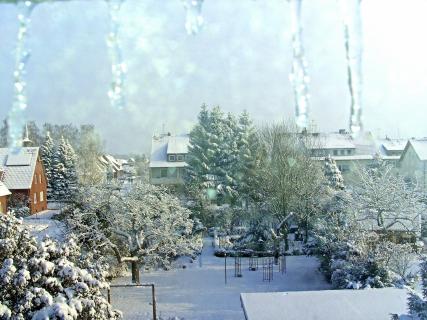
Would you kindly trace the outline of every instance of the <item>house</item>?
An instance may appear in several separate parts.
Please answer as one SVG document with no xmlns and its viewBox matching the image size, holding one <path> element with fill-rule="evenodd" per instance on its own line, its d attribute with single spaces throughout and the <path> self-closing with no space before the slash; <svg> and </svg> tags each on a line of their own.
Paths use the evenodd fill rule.
<svg viewBox="0 0 427 320">
<path fill-rule="evenodd" d="M 324 161 L 326 156 L 330 156 L 336 163 L 338 168 L 341 172 L 345 181 L 351 183 L 355 181 L 355 173 L 359 168 L 369 166 L 374 160 L 376 155 L 379 154 L 383 160 L 387 161 L 397 169 L 400 155 L 403 151 L 404 140 L 400 139 L 376 139 L 369 131 L 356 138 L 342 129 L 337 132 L 331 133 L 312 133 L 313 139 L 309 147 L 312 158 L 317 161 Z"/>
<path fill-rule="evenodd" d="M 43 165 L 40 156 L 39 147 L 23 147 L 15 149 L 0 148 L 0 170 L 3 184 L 11 193 L 10 202 L 21 202 L 28 205 L 31 214 L 39 212 L 47 209 L 47 202 L 46 198 L 47 188 L 47 181 Z"/>
<path fill-rule="evenodd" d="M 107 154 L 104 154 L 98 158 L 100 165 L 101 169 L 104 171 L 107 176 L 111 175 L 112 178 L 117 179 L 121 178 L 123 175 L 123 169 L 122 165 L 116 158 L 111 155 Z"/>
<path fill-rule="evenodd" d="M 411 139 L 407 142 L 399 161 L 399 169 L 401 174 L 409 180 L 416 181 L 421 189 L 425 192 L 427 191 L 427 137 L 422 139 Z"/>
<path fill-rule="evenodd" d="M 8 198 L 8 197 L 11 193 L 7 187 L 0 181 L 0 213 L 4 213 L 7 212 Z"/>
<path fill-rule="evenodd" d="M 152 139 L 152 144 L 150 162 L 149 166 L 150 170 L 150 183 L 154 184 L 171 185 L 180 185 L 184 183 L 184 170 L 187 165 L 186 161 L 188 152 L 189 138 L 189 134 L 177 135 L 173 135 L 169 134 L 162 134 L 158 136 L 154 135 Z"/>
<path fill-rule="evenodd" d="M 406 289 L 386 288 L 381 289 L 359 290 L 331 290 L 309 291 L 278 292 L 266 293 L 241 293 L 241 302 L 246 320 L 340 320 L 344 319 L 349 320 L 390 320 L 392 314 L 400 315 L 408 313 L 407 306 L 407 293 Z"/>
</svg>

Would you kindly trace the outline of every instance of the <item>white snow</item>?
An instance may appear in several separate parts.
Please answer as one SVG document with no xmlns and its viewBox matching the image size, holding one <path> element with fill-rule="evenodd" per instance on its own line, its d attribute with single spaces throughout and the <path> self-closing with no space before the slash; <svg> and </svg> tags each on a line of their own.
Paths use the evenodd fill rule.
<svg viewBox="0 0 427 320">
<path fill-rule="evenodd" d="M 179 269 L 167 271 L 142 272 L 141 281 L 145 283 L 155 283 L 156 289 L 158 315 L 166 318 L 174 316 L 188 320 L 194 319 L 213 320 L 235 320 L 244 319 L 240 298 L 240 292 L 269 292 L 319 290 L 330 289 L 330 285 L 325 281 L 324 277 L 318 270 L 318 262 L 316 258 L 303 256 L 293 256 L 287 257 L 287 273 L 282 275 L 275 265 L 274 278 L 272 282 L 262 282 L 262 264 L 258 271 L 248 271 L 248 258 L 242 258 L 242 278 L 234 278 L 234 258 L 227 258 L 227 286 L 224 282 L 224 259 L 213 256 L 212 239 L 207 237 L 204 241 L 204 247 L 201 257 L 192 264 L 188 263 L 186 269 Z M 112 301 L 113 307 L 122 310 L 125 319 L 150 319 L 152 307 L 150 303 L 150 288 L 112 288 Z M 116 279 L 113 284 L 120 284 L 129 283 L 129 277 Z"/>
<path fill-rule="evenodd" d="M 321 291 L 299 292 L 261 293 L 245 293 L 241 294 L 242 304 L 248 320 L 298 320 L 302 319 L 307 320 L 339 320 L 343 319 L 350 320 L 387 320 L 391 319 L 391 314 L 402 314 L 407 312 L 407 291 L 403 289 L 387 288 L 383 289 L 355 290 L 331 290 Z"/>
<path fill-rule="evenodd" d="M 59 240 L 63 240 L 65 230 L 64 229 L 65 227 L 62 222 L 52 219 L 53 215 L 58 214 L 60 210 L 46 210 L 41 212 L 34 214 L 23 219 L 23 225 L 29 230 L 31 234 L 39 240 L 42 240 L 45 236 L 49 236 L 51 238 Z"/>
</svg>

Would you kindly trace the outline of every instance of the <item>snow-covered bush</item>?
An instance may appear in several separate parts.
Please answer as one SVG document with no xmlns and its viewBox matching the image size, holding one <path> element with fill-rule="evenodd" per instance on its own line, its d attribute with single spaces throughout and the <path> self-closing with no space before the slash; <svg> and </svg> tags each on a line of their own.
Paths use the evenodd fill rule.
<svg viewBox="0 0 427 320">
<path fill-rule="evenodd" d="M 113 310 L 101 292 L 108 288 L 108 283 L 104 281 L 105 272 L 95 259 L 87 259 L 91 265 L 90 269 L 82 268 L 82 261 L 90 257 L 81 257 L 80 248 L 72 238 L 65 243 L 60 244 L 48 238 L 39 243 L 21 225 L 21 221 L 9 214 L 0 215 L 0 319 L 31 319 L 35 320 L 54 319 L 62 319 L 66 320 L 77 319 L 121 319 L 120 312 Z"/>
</svg>

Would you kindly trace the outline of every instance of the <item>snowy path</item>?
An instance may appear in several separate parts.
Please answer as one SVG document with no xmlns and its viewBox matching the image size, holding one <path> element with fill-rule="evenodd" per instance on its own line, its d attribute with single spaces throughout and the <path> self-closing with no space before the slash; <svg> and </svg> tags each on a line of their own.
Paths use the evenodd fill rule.
<svg viewBox="0 0 427 320">
<path fill-rule="evenodd" d="M 287 273 L 282 275 L 276 267 L 274 274 L 274 280 L 270 282 L 262 282 L 262 267 L 257 271 L 248 271 L 248 258 L 242 258 L 242 278 L 234 278 L 234 258 L 227 259 L 227 286 L 224 282 L 224 259 L 213 256 L 213 249 L 211 245 L 211 239 L 207 238 L 204 242 L 204 247 L 201 257 L 192 264 L 187 264 L 187 268 L 168 271 L 159 271 L 142 274 L 141 282 L 155 282 L 158 307 L 158 315 L 163 317 L 174 316 L 188 320 L 194 319 L 213 320 L 235 320 L 244 319 L 240 301 L 240 292 L 265 292 L 315 290 L 330 289 L 329 285 L 324 279 L 323 275 L 317 270 L 319 264 L 315 258 L 302 256 L 287 257 Z M 149 289 L 129 288 L 114 288 L 112 292 L 112 300 L 113 306 L 123 311 L 125 319 L 150 319 L 151 311 Z M 118 284 L 128 283 L 130 278 L 119 278 L 113 283 Z"/>
</svg>

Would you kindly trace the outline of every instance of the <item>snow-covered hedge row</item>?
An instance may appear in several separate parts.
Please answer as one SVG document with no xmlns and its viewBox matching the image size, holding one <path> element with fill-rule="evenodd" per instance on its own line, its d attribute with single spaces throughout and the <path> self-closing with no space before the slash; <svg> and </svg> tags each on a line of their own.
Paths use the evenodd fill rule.
<svg viewBox="0 0 427 320">
<path fill-rule="evenodd" d="M 79 247 L 72 238 L 62 245 L 48 238 L 39 243 L 21 225 L 21 221 L 9 214 L 0 215 L 0 319 L 4 320 L 11 319 L 65 319 L 121 319 L 121 313 L 113 309 L 101 292 L 108 288 L 108 283 L 104 281 L 105 274 L 102 267 L 94 260 L 90 259 L 83 263 Z M 85 263 L 91 266 L 89 269 L 83 268 Z"/>
</svg>

